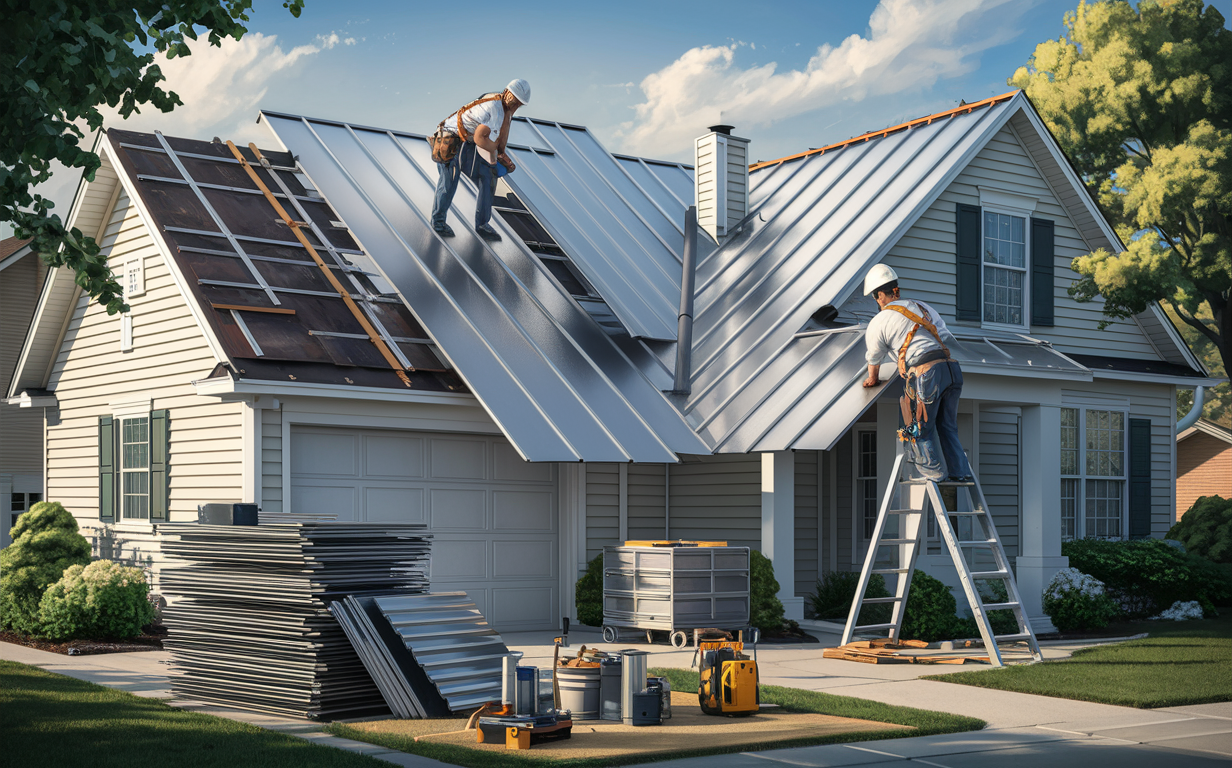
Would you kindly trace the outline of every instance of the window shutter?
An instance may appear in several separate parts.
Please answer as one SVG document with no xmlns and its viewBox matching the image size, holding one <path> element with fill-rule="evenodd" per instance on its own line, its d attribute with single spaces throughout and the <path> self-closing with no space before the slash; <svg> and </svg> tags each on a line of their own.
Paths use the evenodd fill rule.
<svg viewBox="0 0 1232 768">
<path fill-rule="evenodd" d="M 169 445 L 169 410 L 159 410 L 151 412 L 149 436 L 150 516 L 151 521 L 164 521 L 168 519 L 168 467 Z"/>
<path fill-rule="evenodd" d="M 1031 326 L 1054 326 L 1054 255 L 1054 221 L 1031 218 Z"/>
<path fill-rule="evenodd" d="M 99 477 L 99 520 L 109 522 L 115 521 L 116 479 L 117 457 L 115 449 L 115 428 L 113 416 L 100 416 L 98 423 Z"/>
<path fill-rule="evenodd" d="M 1129 488 L 1128 492 L 1129 510 L 1129 535 L 1130 539 L 1148 538 L 1151 534 L 1151 423 L 1149 419 L 1129 419 L 1128 439 L 1129 443 Z"/>
<path fill-rule="evenodd" d="M 982 313 L 981 248 L 981 207 L 959 203 L 957 207 L 956 220 L 956 317 L 959 320 L 980 321 Z"/>
</svg>

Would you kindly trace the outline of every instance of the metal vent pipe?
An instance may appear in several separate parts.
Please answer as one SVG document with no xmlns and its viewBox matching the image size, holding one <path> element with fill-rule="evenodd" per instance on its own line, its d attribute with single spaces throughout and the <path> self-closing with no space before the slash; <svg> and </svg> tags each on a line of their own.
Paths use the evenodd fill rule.
<svg viewBox="0 0 1232 768">
<path fill-rule="evenodd" d="M 695 273 L 698 223 L 696 206 L 690 206 L 685 213 L 681 296 L 678 320 L 677 353 L 673 394 L 686 395 L 691 394 L 691 355 L 695 284 Z"/>
</svg>

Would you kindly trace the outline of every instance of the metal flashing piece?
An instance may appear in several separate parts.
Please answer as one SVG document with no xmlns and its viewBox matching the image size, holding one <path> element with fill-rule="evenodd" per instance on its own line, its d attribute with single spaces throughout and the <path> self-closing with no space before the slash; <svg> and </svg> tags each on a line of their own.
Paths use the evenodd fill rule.
<svg viewBox="0 0 1232 768">
<path fill-rule="evenodd" d="M 169 601 L 163 617 L 169 633 L 163 645 L 171 653 L 171 689 L 175 698 L 290 716 L 327 720 L 387 714 L 385 699 L 327 606 L 349 595 L 416 594 L 425 591 L 431 538 L 422 524 L 330 522 L 308 515 L 278 515 L 265 513 L 255 527 L 172 523 L 156 526 L 165 563 L 161 572 L 162 591 Z"/>
</svg>

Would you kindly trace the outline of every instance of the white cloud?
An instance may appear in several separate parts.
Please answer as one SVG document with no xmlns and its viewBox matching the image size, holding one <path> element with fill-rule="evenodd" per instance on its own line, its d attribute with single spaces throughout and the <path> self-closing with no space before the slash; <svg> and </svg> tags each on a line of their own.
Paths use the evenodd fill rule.
<svg viewBox="0 0 1232 768">
<path fill-rule="evenodd" d="M 259 104 L 268 91 L 271 80 L 279 73 L 301 64 L 308 58 L 319 53 L 322 48 L 314 45 L 302 45 L 285 52 L 278 44 L 276 36 L 250 32 L 240 40 L 226 39 L 220 48 L 199 42 L 194 46 L 192 56 L 171 59 L 158 55 L 156 62 L 167 79 L 162 85 L 163 89 L 176 92 L 184 104 L 165 114 L 148 104 L 140 112 L 121 122 L 116 110 L 102 109 L 106 127 L 142 131 L 159 130 L 169 135 L 207 139 L 215 135 L 243 142 L 267 137 L 254 124 Z"/>
<path fill-rule="evenodd" d="M 344 44 L 348 46 L 356 45 L 358 41 L 355 37 L 340 37 L 337 32 L 332 32 L 328 35 L 317 35 L 316 39 L 322 49 L 331 49 L 340 44 Z"/>
<path fill-rule="evenodd" d="M 763 126 L 828 107 L 927 88 L 943 79 L 964 75 L 978 67 L 978 54 L 1015 36 L 1014 23 L 1024 4 L 1000 0 L 881 0 L 871 15 L 867 36 L 851 35 L 836 46 L 822 45 L 802 70 L 777 71 L 777 63 L 741 68 L 735 64 L 735 53 L 744 43 L 693 48 L 663 69 L 644 78 L 640 85 L 647 101 L 635 106 L 636 119 L 622 125 L 618 135 L 625 151 L 661 155 L 683 150 L 709 125 L 722 122 L 747 130 L 751 126 Z"/>
</svg>

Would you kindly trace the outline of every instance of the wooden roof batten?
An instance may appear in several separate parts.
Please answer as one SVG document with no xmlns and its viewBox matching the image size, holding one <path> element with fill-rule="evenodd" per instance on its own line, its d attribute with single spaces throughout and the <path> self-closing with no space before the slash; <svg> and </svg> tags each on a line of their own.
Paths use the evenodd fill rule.
<svg viewBox="0 0 1232 768">
<path fill-rule="evenodd" d="M 856 144 L 863 143 L 917 127 L 928 125 L 935 121 L 973 112 L 974 110 L 992 106 L 1009 100 L 1021 92 L 1019 89 L 1010 92 L 979 101 L 961 105 L 953 109 L 929 115 L 904 123 L 876 131 L 869 132 L 843 141 L 770 161 L 762 161 L 750 165 L 750 172 L 815 155 L 821 155 L 827 152 Z"/>
</svg>

